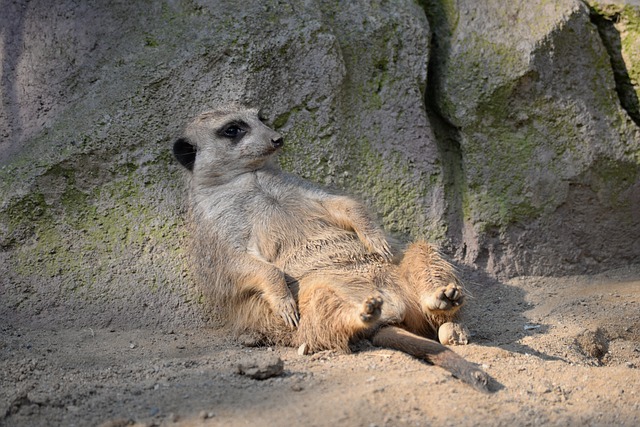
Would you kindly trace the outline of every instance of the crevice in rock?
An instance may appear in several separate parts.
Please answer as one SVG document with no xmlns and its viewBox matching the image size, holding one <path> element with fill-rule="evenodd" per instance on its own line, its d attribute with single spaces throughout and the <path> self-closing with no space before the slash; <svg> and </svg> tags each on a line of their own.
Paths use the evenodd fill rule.
<svg viewBox="0 0 640 427">
<path fill-rule="evenodd" d="M 631 80 L 625 63 L 622 54 L 622 43 L 619 31 L 616 29 L 615 24 L 620 17 L 620 13 L 614 13 L 606 16 L 600 14 L 592 7 L 588 3 L 584 2 L 590 11 L 590 20 L 596 27 L 609 57 L 615 81 L 616 90 L 622 107 L 636 125 L 640 126 L 640 103 L 636 92 Z"/>
<path fill-rule="evenodd" d="M 441 162 L 442 175 L 446 201 L 445 221 L 448 225 L 447 237 L 448 241 L 445 248 L 450 253 L 456 248 L 463 252 L 462 232 L 463 226 L 463 198 L 464 176 L 463 157 L 460 142 L 460 136 L 458 128 L 453 125 L 440 114 L 434 102 L 427 84 L 427 94 L 425 98 L 425 107 L 428 119 L 434 132 L 435 140 Z M 458 253 L 456 254 L 464 259 L 465 253 Z M 428 74 L 431 74 L 432 67 L 430 65 Z"/>
<path fill-rule="evenodd" d="M 433 130 L 437 147 L 441 162 L 446 203 L 445 220 L 448 225 L 447 236 L 447 242 L 443 242 L 445 251 L 455 254 L 460 260 L 465 258 L 465 245 L 463 241 L 463 191 L 465 184 L 465 178 L 459 130 L 441 111 L 437 102 L 441 95 L 439 91 L 441 85 L 439 71 L 443 69 L 449 55 L 450 39 L 454 25 L 450 20 L 444 5 L 440 1 L 422 0 L 418 2 L 426 14 L 431 30 L 431 43 L 424 103 L 427 116 Z"/>
</svg>

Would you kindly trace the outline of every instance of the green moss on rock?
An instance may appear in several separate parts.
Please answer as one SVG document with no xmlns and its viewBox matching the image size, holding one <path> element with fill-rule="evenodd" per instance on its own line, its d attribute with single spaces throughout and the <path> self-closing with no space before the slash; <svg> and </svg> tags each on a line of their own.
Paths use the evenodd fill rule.
<svg viewBox="0 0 640 427">
<path fill-rule="evenodd" d="M 606 45 L 611 57 L 611 62 L 616 80 L 616 88 L 623 106 L 636 125 L 640 125 L 640 6 L 629 5 L 624 2 L 603 3 L 595 1 L 589 1 L 594 20 Z"/>
<path fill-rule="evenodd" d="M 75 176 L 78 172 L 61 165 L 53 166 L 40 180 L 46 182 L 62 178 L 54 184 L 64 186 L 58 193 L 48 196 L 42 192 L 34 191 L 23 197 L 14 199 L 0 214 L 0 221 L 8 231 L 8 241 L 3 242 L 3 246 L 12 248 L 10 260 L 14 267 L 14 271 L 22 277 L 47 281 L 56 278 L 61 293 L 75 292 L 82 288 L 91 287 L 98 281 L 102 283 L 110 277 L 116 277 L 123 272 L 112 270 L 127 257 L 137 253 L 143 258 L 152 251 L 159 249 L 173 253 L 174 263 L 178 260 L 182 251 L 181 246 L 171 246 L 172 242 L 180 241 L 182 232 L 180 218 L 175 211 L 160 212 L 145 195 L 145 185 L 163 185 L 144 177 L 129 163 L 117 169 L 119 178 L 88 190 L 78 188 Z M 168 274 L 181 275 L 181 265 L 175 264 L 163 273 L 159 269 L 141 284 L 152 290 L 158 287 L 161 282 L 167 284 L 167 280 L 155 276 Z"/>
</svg>

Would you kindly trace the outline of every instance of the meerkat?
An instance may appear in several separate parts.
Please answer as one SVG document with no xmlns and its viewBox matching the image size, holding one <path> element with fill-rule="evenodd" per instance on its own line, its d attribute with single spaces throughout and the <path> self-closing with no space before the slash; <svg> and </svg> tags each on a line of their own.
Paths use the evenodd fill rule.
<svg viewBox="0 0 640 427">
<path fill-rule="evenodd" d="M 368 339 L 376 346 L 396 349 L 446 369 L 458 378 L 480 390 L 487 391 L 489 377 L 480 369 L 437 341 L 440 326 L 454 322 L 465 297 L 461 283 L 452 267 L 430 244 L 421 241 L 410 244 L 403 250 L 395 248 L 362 204 L 347 196 L 331 192 L 279 169 L 275 157 L 284 144 L 283 137 L 260 121 L 258 110 L 232 105 L 201 114 L 190 123 L 173 145 L 174 156 L 189 171 L 188 213 L 192 239 L 189 249 L 193 275 L 205 295 L 237 334 L 250 333 L 269 345 L 304 346 L 310 352 L 333 349 L 347 352 L 358 340 Z M 460 324 L 440 330 L 442 344 L 465 344 L 468 335 Z"/>
</svg>

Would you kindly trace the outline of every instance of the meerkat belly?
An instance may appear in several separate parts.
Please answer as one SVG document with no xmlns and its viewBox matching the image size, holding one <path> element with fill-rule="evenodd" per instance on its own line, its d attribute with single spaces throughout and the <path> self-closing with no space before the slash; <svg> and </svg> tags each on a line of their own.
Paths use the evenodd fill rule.
<svg viewBox="0 0 640 427">
<path fill-rule="evenodd" d="M 312 236 L 299 244 L 283 249 L 277 262 L 282 270 L 293 277 L 301 277 L 311 272 L 340 269 L 350 266 L 370 262 L 369 255 L 355 233 L 342 230 L 331 230 L 331 232 L 323 235 Z"/>
<path fill-rule="evenodd" d="M 282 269 L 285 273 L 297 277 L 309 271 L 315 271 L 340 264 L 351 263 L 359 259 L 364 260 L 368 253 L 354 231 L 345 230 L 325 221 L 320 214 L 309 209 L 300 212 L 300 205 L 293 209 L 286 209 L 279 205 L 266 207 L 261 212 L 262 219 L 259 223 L 259 229 L 254 231 L 261 254 L 270 262 Z"/>
</svg>

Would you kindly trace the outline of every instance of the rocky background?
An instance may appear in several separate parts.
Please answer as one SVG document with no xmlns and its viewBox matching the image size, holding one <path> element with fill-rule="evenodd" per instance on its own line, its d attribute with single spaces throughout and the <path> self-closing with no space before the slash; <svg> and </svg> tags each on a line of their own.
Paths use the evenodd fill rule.
<svg viewBox="0 0 640 427">
<path fill-rule="evenodd" d="M 234 100 L 261 107 L 273 127 L 286 135 L 287 147 L 281 158 L 282 168 L 358 196 L 369 204 L 387 230 L 405 239 L 426 238 L 442 246 L 456 261 L 502 279 L 523 275 L 556 275 L 589 273 L 640 262 L 640 1 L 517 0 L 325 1 L 226 1 L 180 0 L 117 2 L 88 1 L 2 0 L 0 18 L 1 103 L 0 108 L 0 318 L 36 325 L 58 324 L 106 326 L 202 325 L 208 320 L 198 290 L 193 288 L 183 259 L 184 178 L 169 149 L 185 123 L 200 111 Z"/>
</svg>

